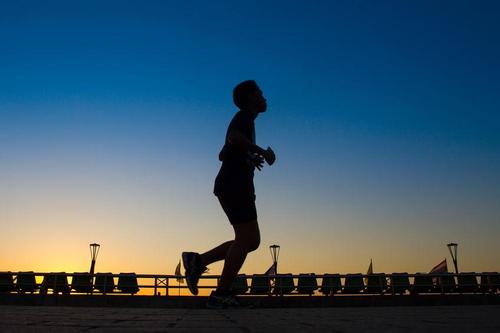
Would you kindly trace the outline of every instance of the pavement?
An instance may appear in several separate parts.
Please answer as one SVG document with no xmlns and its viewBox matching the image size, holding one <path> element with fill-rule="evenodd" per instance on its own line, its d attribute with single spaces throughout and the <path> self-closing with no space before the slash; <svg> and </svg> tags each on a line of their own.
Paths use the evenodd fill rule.
<svg viewBox="0 0 500 333">
<path fill-rule="evenodd" d="M 13 332 L 17 333 L 30 332 L 223 332 L 313 332 L 479 332 L 500 332 L 500 305 L 420 306 L 350 307 L 294 308 L 265 308 L 238 310 L 214 310 L 195 308 L 134 308 L 43 306 L 26 306 L 0 305 L 0 332 L 4 333 Z"/>
</svg>

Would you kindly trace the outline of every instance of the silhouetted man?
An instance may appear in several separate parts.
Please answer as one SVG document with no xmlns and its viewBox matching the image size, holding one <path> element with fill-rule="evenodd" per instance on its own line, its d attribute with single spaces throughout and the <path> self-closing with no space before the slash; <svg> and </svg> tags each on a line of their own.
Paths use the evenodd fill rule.
<svg viewBox="0 0 500 333">
<path fill-rule="evenodd" d="M 257 249 L 260 243 L 260 237 L 255 202 L 255 193 L 253 181 L 255 167 L 261 170 L 264 160 L 271 166 L 275 160 L 275 155 L 270 146 L 265 150 L 255 144 L 255 130 L 254 121 L 259 113 L 265 112 L 267 108 L 266 100 L 256 82 L 251 79 L 240 83 L 233 89 L 233 100 L 239 110 L 230 123 L 226 134 L 225 143 L 219 155 L 219 159 L 222 163 L 220 170 L 215 180 L 214 193 L 217 197 L 235 232 L 235 239 L 224 243 L 205 253 L 183 252 L 182 257 L 187 283 L 190 290 L 194 295 L 198 294 L 197 284 L 201 275 L 211 263 L 221 260 L 225 260 L 222 274 L 217 289 L 211 293 L 207 303 L 207 307 L 215 308 L 238 307 L 242 305 L 231 291 L 232 284 L 244 262 L 248 253 Z"/>
</svg>

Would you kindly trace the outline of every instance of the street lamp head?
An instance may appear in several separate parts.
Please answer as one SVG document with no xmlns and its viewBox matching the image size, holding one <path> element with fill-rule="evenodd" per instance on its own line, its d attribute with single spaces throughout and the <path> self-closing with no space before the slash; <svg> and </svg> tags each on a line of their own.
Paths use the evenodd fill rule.
<svg viewBox="0 0 500 333">
<path fill-rule="evenodd" d="M 278 260 L 279 256 L 280 246 L 275 244 L 270 246 L 269 247 L 270 251 L 273 262 L 274 268 L 274 274 L 277 274 L 278 268 L 277 269 L 278 264 Z"/>
<path fill-rule="evenodd" d="M 100 245 L 101 244 L 93 243 L 89 245 L 90 249 L 91 259 L 94 260 L 96 259 L 99 251 Z"/>
<path fill-rule="evenodd" d="M 270 249 L 271 255 L 273 259 L 274 263 L 275 262 L 277 261 L 279 256 L 280 246 L 275 244 L 269 247 Z"/>
<path fill-rule="evenodd" d="M 93 243 L 89 245 L 90 249 L 91 259 L 91 263 L 90 274 L 93 274 L 94 272 L 95 264 L 98 253 L 99 252 L 100 244 L 94 243 Z"/>
<path fill-rule="evenodd" d="M 459 244 L 455 243 L 450 243 L 446 245 L 449 247 L 455 247 Z"/>
</svg>

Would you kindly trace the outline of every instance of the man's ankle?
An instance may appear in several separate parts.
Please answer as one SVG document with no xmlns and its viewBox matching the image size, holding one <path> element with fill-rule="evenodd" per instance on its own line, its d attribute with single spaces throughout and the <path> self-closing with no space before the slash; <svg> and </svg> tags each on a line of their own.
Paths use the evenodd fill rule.
<svg viewBox="0 0 500 333">
<path fill-rule="evenodd" d="M 199 267 L 206 267 L 204 260 L 202 259 L 202 255 L 201 255 L 197 253 L 196 258 L 196 262 Z"/>
</svg>

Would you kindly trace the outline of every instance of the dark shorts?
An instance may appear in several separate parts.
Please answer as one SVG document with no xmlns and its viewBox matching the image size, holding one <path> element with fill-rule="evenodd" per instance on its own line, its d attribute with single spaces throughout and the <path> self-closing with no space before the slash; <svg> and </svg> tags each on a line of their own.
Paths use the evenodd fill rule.
<svg viewBox="0 0 500 333">
<path fill-rule="evenodd" d="M 255 203 L 255 195 L 240 196 L 220 195 L 219 194 L 218 198 L 221 205 L 229 220 L 232 225 L 242 224 L 257 220 L 257 215 Z"/>
</svg>

